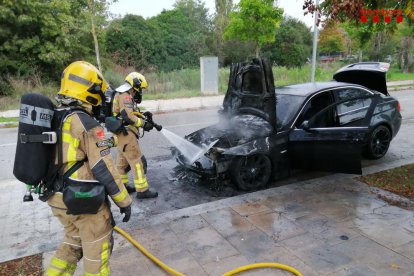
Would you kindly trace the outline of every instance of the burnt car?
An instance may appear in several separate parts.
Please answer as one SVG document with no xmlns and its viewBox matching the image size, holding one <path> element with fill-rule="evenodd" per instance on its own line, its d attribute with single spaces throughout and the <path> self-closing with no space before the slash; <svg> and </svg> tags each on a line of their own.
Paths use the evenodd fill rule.
<svg viewBox="0 0 414 276">
<path fill-rule="evenodd" d="M 219 123 L 199 130 L 184 137 L 200 149 L 198 153 L 185 156 L 177 149 L 172 149 L 180 165 L 198 174 L 220 178 L 230 178 L 237 187 L 243 190 L 252 190 L 266 185 L 269 180 L 289 176 L 291 169 L 306 169 L 357 174 L 361 174 L 361 155 L 371 159 L 379 159 L 385 155 L 392 139 L 398 133 L 401 123 L 400 105 L 398 101 L 389 95 L 386 84 L 386 75 L 389 65 L 385 63 L 357 63 L 343 67 L 334 74 L 333 81 L 325 82 L 306 83 L 275 88 L 272 70 L 268 63 L 260 59 L 255 59 L 250 63 L 233 64 L 230 70 L 228 89 L 223 102 Z"/>
</svg>

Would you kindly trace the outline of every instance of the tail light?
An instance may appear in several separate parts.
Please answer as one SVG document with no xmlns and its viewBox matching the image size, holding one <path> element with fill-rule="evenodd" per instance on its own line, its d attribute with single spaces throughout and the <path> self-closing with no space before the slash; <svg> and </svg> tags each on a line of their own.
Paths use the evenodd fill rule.
<svg viewBox="0 0 414 276">
<path fill-rule="evenodd" d="M 399 101 L 397 101 L 397 109 L 399 113 L 401 109 L 401 107 Z"/>
</svg>

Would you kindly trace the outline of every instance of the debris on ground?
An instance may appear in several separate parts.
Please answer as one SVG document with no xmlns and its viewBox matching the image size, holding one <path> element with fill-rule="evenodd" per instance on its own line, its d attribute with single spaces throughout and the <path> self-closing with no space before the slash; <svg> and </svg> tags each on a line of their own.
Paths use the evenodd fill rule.
<svg viewBox="0 0 414 276">
<path fill-rule="evenodd" d="M 1 263 L 0 264 L 0 275 L 17 276 L 42 276 L 42 253 L 34 255 L 17 259 Z"/>
<path fill-rule="evenodd" d="M 372 187 L 381 189 L 392 193 L 399 196 L 395 196 L 378 192 L 378 197 L 392 205 L 399 206 L 399 207 L 409 209 L 414 208 L 414 164 L 410 164 L 399 167 L 392 169 L 379 172 L 364 176 L 358 177 L 357 179 L 363 182 Z"/>
<path fill-rule="evenodd" d="M 388 170 L 383 171 L 368 175 L 359 177 L 359 181 L 360 180 L 371 186 L 383 189 L 388 191 L 405 197 L 414 199 L 414 164 L 407 165 Z"/>
</svg>

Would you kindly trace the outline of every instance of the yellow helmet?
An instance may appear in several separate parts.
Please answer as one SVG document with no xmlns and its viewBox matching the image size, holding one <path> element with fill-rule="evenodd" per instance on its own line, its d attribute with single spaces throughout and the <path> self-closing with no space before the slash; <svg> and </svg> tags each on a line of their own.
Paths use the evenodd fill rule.
<svg viewBox="0 0 414 276">
<path fill-rule="evenodd" d="M 65 68 L 62 75 L 61 82 L 61 88 L 57 95 L 61 95 L 72 98 L 77 99 L 83 102 L 88 103 L 94 106 L 100 106 L 104 98 L 104 91 L 109 87 L 108 83 L 104 79 L 102 75 L 96 67 L 89 63 L 84 61 L 75 61 Z"/>
<path fill-rule="evenodd" d="M 117 88 L 115 90 L 119 92 L 125 92 L 131 89 L 132 88 L 136 91 L 142 91 L 140 90 L 145 89 L 149 86 L 145 78 L 142 74 L 135 72 L 131 72 L 133 73 L 128 74 L 126 78 L 125 79 L 125 83 Z"/>
</svg>

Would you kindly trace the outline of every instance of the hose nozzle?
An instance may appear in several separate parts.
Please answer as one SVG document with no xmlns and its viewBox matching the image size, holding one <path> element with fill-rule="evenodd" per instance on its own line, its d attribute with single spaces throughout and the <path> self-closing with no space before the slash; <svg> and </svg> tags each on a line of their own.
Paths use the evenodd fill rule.
<svg viewBox="0 0 414 276">
<path fill-rule="evenodd" d="M 162 126 L 154 123 L 155 124 L 153 124 L 157 131 L 161 131 L 162 130 Z"/>
</svg>

